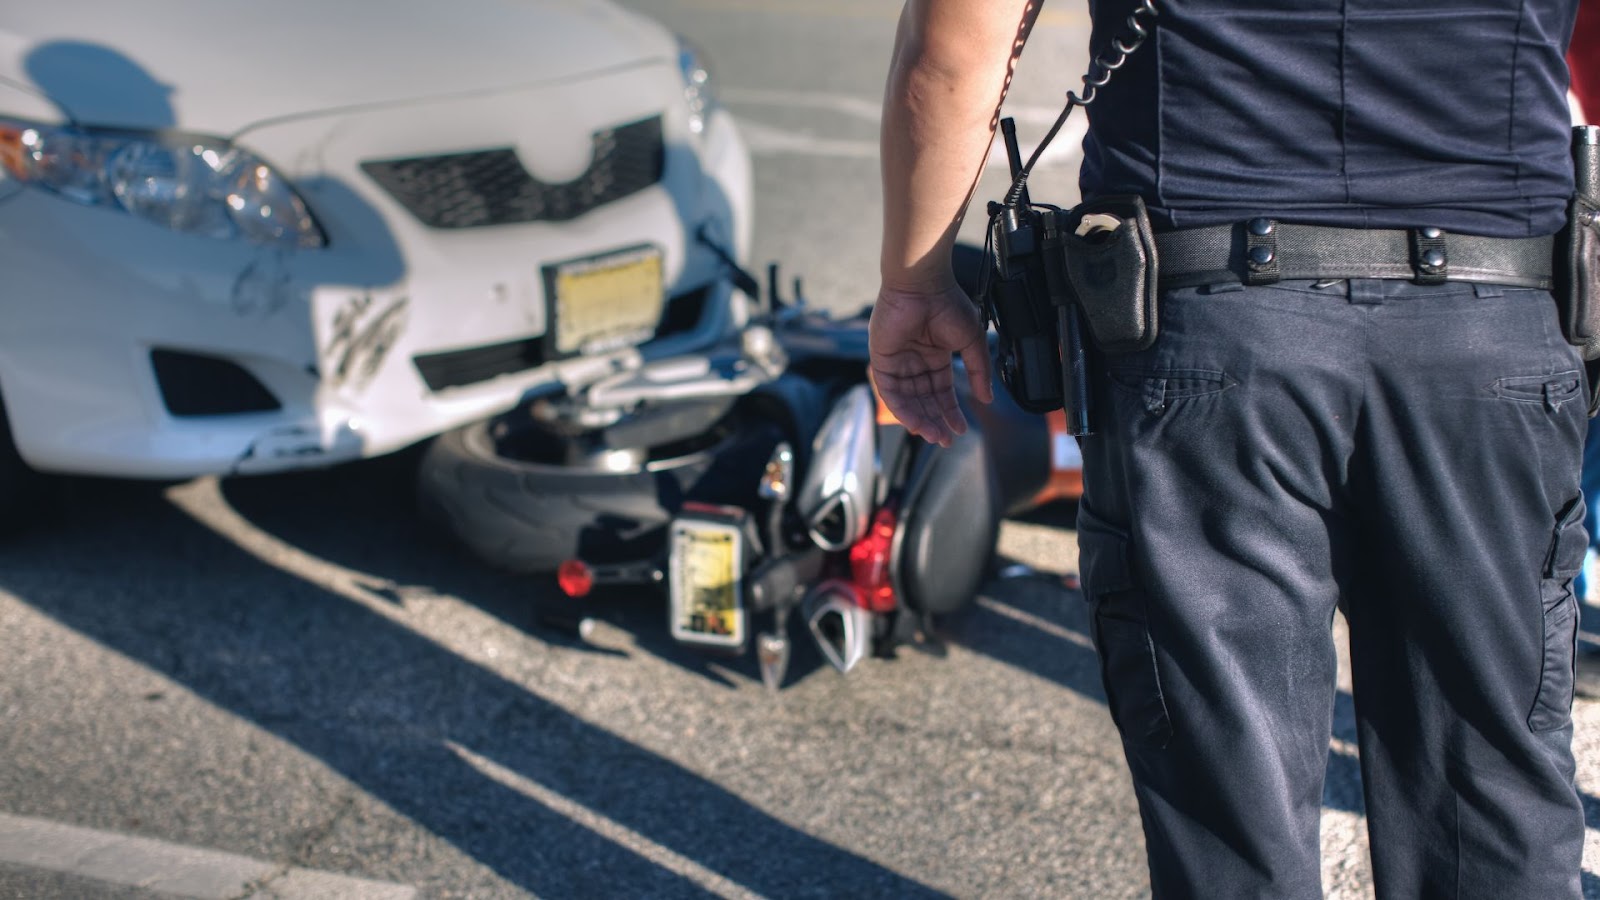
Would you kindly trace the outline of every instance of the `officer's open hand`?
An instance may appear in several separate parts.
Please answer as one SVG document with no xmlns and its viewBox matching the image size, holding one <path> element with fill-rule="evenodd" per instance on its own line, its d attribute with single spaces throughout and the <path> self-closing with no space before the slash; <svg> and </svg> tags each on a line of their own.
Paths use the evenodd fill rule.
<svg viewBox="0 0 1600 900">
<path fill-rule="evenodd" d="M 903 425 L 926 440 L 947 447 L 967 426 L 955 393 L 953 354 L 960 354 L 975 398 L 988 404 L 993 398 L 986 335 L 974 304 L 953 281 L 947 286 L 927 292 L 882 287 L 869 322 L 870 375 L 881 400 Z"/>
</svg>

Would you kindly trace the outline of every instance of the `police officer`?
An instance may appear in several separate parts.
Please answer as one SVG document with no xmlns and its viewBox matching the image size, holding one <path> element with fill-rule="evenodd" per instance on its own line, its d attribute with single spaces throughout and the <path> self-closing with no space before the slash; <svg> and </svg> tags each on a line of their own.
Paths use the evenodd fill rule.
<svg viewBox="0 0 1600 900">
<path fill-rule="evenodd" d="M 1342 608 L 1350 624 L 1354 698 L 1376 890 L 1380 897 L 1578 897 L 1584 818 L 1574 783 L 1570 712 L 1576 615 L 1570 584 L 1585 547 L 1578 479 L 1586 386 L 1549 294 L 1552 244 L 1572 189 L 1565 53 L 1577 0 L 1479 0 L 1471 5 L 1424 2 L 1160 0 L 1153 38 L 1113 76 L 1091 107 L 1080 186 L 1085 197 L 1137 193 L 1149 207 L 1161 254 L 1160 336 L 1149 350 L 1104 355 L 1095 397 L 1099 431 L 1083 440 L 1086 486 L 1078 521 L 1082 573 L 1109 698 L 1139 801 L 1156 897 L 1319 897 L 1319 818 L 1335 691 L 1334 609 Z M 872 376 L 890 410 L 926 439 L 945 444 L 966 425 L 953 393 L 952 353 L 962 356 L 980 400 L 990 384 L 980 324 L 949 271 L 950 248 L 993 132 L 994 112 L 1036 9 L 1027 0 L 908 0 L 898 31 L 881 128 L 885 209 L 881 292 L 871 323 Z M 1132 0 L 1091 0 L 1094 52 L 1110 48 Z"/>
</svg>

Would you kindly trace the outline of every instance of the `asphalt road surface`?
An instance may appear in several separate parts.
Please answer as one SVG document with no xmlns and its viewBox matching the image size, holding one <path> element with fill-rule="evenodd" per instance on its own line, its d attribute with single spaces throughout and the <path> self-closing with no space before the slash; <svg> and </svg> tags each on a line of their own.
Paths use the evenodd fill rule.
<svg viewBox="0 0 1600 900">
<path fill-rule="evenodd" d="M 1081 600 L 1060 578 L 1076 568 L 1069 510 L 1053 509 L 1005 527 L 1001 551 L 1036 574 L 989 584 L 975 608 L 930 642 L 840 677 L 801 641 L 787 687 L 769 695 L 749 660 L 705 658 L 672 645 L 659 604 L 641 596 L 607 603 L 587 644 L 536 627 L 532 605 L 550 586 L 485 570 L 417 524 L 410 487 L 412 454 L 327 472 L 164 486 L 77 481 L 57 517 L 0 551 L 0 898 L 613 896 L 1138 897 L 1148 893 L 1136 810 L 1105 706 Z M 706 48 L 757 157 L 757 255 L 804 274 L 814 301 L 847 310 L 872 300 L 877 247 L 876 111 L 898 4 L 878 0 L 634 0 Z M 1341 693 L 1325 798 L 1325 882 L 1331 897 L 1369 896 L 1351 706 Z M 1021 69 L 1011 105 L 1031 145 L 1083 68 L 1087 21 L 1075 7 L 1048 10 Z M 1069 131 L 1036 182 L 1035 196 L 1072 203 L 1077 136 Z M 1578 736 L 1584 790 L 1600 791 L 1600 707 L 1580 700 Z"/>
</svg>

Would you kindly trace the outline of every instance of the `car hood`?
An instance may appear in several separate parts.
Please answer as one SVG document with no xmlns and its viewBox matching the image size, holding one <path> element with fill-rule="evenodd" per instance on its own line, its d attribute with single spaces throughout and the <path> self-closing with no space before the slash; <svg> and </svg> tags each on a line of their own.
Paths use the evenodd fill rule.
<svg viewBox="0 0 1600 900">
<path fill-rule="evenodd" d="M 671 34 L 651 20 L 601 0 L 336 0 L 274 0 L 270 3 L 244 3 L 231 0 L 67 0 L 51 4 L 10 3 L 0 17 L 0 81 L 44 97 L 66 118 L 82 124 L 139 129 L 175 129 L 230 136 L 258 123 L 335 110 L 516 88 L 585 77 L 675 55 Z"/>
</svg>

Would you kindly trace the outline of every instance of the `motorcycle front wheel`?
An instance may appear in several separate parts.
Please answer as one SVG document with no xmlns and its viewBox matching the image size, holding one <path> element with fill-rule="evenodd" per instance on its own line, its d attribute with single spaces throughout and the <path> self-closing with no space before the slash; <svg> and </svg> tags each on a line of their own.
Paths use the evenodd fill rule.
<svg viewBox="0 0 1600 900">
<path fill-rule="evenodd" d="M 605 564 L 652 558 L 660 551 L 668 523 L 687 501 L 733 504 L 752 503 L 761 470 L 783 433 L 779 425 L 736 407 L 702 432 L 655 445 L 643 442 L 619 446 L 601 432 L 573 436 L 542 427 L 524 415 L 512 414 L 463 426 L 433 440 L 419 468 L 419 497 L 424 515 L 439 525 L 481 560 L 497 568 L 518 573 L 549 573 L 569 559 Z"/>
</svg>

